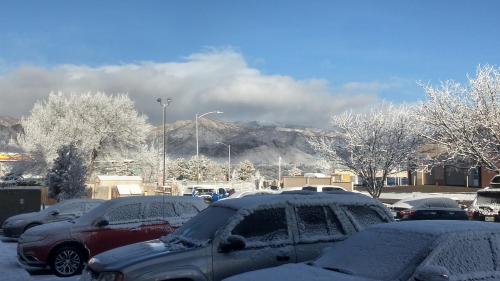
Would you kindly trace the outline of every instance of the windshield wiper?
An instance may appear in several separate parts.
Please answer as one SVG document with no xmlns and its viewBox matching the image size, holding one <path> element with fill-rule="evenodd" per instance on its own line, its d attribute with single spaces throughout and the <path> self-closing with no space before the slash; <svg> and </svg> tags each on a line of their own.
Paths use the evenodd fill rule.
<svg viewBox="0 0 500 281">
<path fill-rule="evenodd" d="M 339 268 L 333 267 L 324 267 L 322 268 L 330 271 L 332 271 L 337 272 L 349 275 L 353 275 L 355 274 L 351 271 Z"/>
</svg>

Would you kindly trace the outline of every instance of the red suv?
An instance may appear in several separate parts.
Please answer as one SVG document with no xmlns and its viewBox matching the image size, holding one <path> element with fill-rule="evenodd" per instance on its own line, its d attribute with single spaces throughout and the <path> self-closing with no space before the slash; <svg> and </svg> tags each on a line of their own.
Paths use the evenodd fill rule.
<svg viewBox="0 0 500 281">
<path fill-rule="evenodd" d="M 31 228 L 20 237 L 17 250 L 19 262 L 27 269 L 42 268 L 49 267 L 57 276 L 70 276 L 80 273 L 86 261 L 91 257 L 102 252 L 118 247 L 134 243 L 155 239 L 171 233 L 178 227 L 205 208 L 206 204 L 199 198 L 189 197 L 155 196 L 140 196 L 114 199 L 103 203 L 99 206 L 75 220 L 51 223 Z"/>
</svg>

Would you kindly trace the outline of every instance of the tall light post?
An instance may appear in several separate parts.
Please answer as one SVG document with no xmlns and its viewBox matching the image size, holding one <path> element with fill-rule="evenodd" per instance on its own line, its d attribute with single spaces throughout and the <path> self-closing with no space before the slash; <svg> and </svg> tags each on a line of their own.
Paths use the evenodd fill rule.
<svg viewBox="0 0 500 281">
<path fill-rule="evenodd" d="M 231 146 L 232 145 L 221 142 L 216 142 L 217 144 L 221 144 L 227 147 L 228 149 L 228 181 L 230 181 L 231 177 Z"/>
<path fill-rule="evenodd" d="M 166 109 L 172 101 L 172 99 L 171 98 L 167 98 L 166 102 L 163 102 L 161 98 L 157 98 L 156 101 L 162 106 L 163 110 L 163 118 L 162 116 L 163 124 L 163 165 L 162 184 L 162 189 L 165 185 L 166 169 L 166 126 L 165 122 L 166 116 Z"/>
<path fill-rule="evenodd" d="M 197 170 L 197 182 L 199 182 L 199 145 L 198 126 L 198 119 L 210 114 L 221 114 L 224 112 L 220 111 L 212 111 L 200 115 L 198 114 L 195 115 L 195 126 L 196 144 L 196 152 Z"/>
</svg>

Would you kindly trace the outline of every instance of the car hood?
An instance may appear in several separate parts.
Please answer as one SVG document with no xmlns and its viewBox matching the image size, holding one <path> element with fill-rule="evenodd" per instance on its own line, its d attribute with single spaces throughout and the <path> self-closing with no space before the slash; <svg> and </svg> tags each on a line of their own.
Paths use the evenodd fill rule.
<svg viewBox="0 0 500 281">
<path fill-rule="evenodd" d="M 9 217 L 6 221 L 23 220 L 29 219 L 33 219 L 39 216 L 41 214 L 38 212 L 32 212 L 28 213 L 25 213 Z"/>
<path fill-rule="evenodd" d="M 29 235 L 59 235 L 62 233 L 67 232 L 69 233 L 71 229 L 74 225 L 74 222 L 70 221 L 58 221 L 60 222 L 55 222 L 43 224 L 29 229 L 22 235 L 24 235 L 28 236 Z"/>
<path fill-rule="evenodd" d="M 226 281 L 252 281 L 256 280 L 263 281 L 273 281 L 277 280 L 298 281 L 306 280 L 313 281 L 378 281 L 374 279 L 369 279 L 357 276 L 349 275 L 341 273 L 323 269 L 319 267 L 311 266 L 301 263 L 303 264 L 289 264 L 277 267 L 254 271 L 236 275 L 223 280 Z"/>
<path fill-rule="evenodd" d="M 144 242 L 136 243 L 113 249 L 97 255 L 90 260 L 88 264 L 90 268 L 98 272 L 104 271 L 121 269 L 126 267 L 131 264 L 158 257 L 169 255 L 178 252 L 184 252 L 198 248 L 198 246 L 193 246 L 189 247 L 184 245 L 181 243 L 173 243 L 175 242 L 165 243 L 158 239 Z"/>
</svg>

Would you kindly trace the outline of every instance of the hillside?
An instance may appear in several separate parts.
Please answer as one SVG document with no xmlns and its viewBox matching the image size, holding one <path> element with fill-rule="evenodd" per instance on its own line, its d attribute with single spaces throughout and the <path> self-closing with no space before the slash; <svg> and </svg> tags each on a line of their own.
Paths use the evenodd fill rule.
<svg viewBox="0 0 500 281">
<path fill-rule="evenodd" d="M 227 157 L 227 147 L 216 142 L 222 142 L 231 145 L 231 156 L 234 163 L 247 159 L 257 164 L 276 164 L 280 155 L 284 163 L 309 164 L 315 160 L 314 152 L 307 142 L 307 137 L 321 132 L 315 129 L 282 127 L 274 125 L 263 125 L 256 122 L 244 123 L 233 123 L 203 118 L 199 120 L 199 153 L 223 162 Z M 167 153 L 170 158 L 184 157 L 188 158 L 196 154 L 195 128 L 194 121 L 185 120 L 167 124 Z M 12 152 L 20 150 L 15 143 L 16 137 L 22 130 L 19 120 L 7 117 L 0 117 L 0 150 Z M 154 128 L 148 139 L 161 146 L 162 126 Z"/>
</svg>

